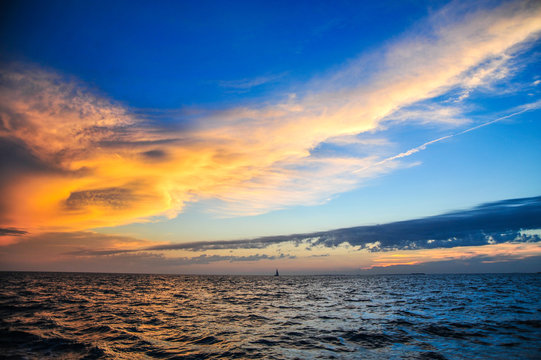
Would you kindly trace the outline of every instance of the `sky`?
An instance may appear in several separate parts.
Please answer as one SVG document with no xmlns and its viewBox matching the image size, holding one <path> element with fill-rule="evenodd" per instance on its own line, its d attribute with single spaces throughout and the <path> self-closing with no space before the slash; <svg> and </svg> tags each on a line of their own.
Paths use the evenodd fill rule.
<svg viewBox="0 0 541 360">
<path fill-rule="evenodd" d="M 320 274 L 492 272 L 541 271 L 541 3 L 533 1 L 410 1 L 275 1 L 182 1 L 20 1 L 1 4 L 0 18 L 0 270 L 223 274 L 273 274 L 276 267 L 284 274 Z"/>
</svg>

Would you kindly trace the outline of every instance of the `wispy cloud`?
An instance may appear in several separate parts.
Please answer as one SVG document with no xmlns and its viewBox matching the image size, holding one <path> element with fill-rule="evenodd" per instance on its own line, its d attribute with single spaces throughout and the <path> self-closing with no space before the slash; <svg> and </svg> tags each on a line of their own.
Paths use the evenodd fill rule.
<svg viewBox="0 0 541 360">
<path fill-rule="evenodd" d="M 398 122 L 404 122 L 413 123 L 418 122 L 423 125 L 430 124 L 440 124 L 452 126 L 461 126 L 472 121 L 463 115 L 462 110 L 457 106 L 453 106 L 430 103 L 431 104 L 416 104 L 411 107 L 407 107 L 399 110 L 387 117 L 385 121 L 393 123 Z"/>
<path fill-rule="evenodd" d="M 23 65 L 3 66 L 1 70 L 0 99 L 1 119 L 0 140 L 18 144 L 16 152 L 26 165 L 12 176 L 2 175 L 2 193 L 8 195 L 1 199 L 1 222 L 7 226 L 22 226 L 34 231 L 74 230 L 152 220 L 157 216 L 175 217 L 189 202 L 204 199 L 219 199 L 223 205 L 219 210 L 222 215 L 250 215 L 300 204 L 307 205 L 320 204 L 340 192 L 351 190 L 367 179 L 400 167 L 398 160 L 447 137 L 441 138 L 382 161 L 379 153 L 360 156 L 314 156 L 311 151 L 323 142 L 378 130 L 389 116 L 401 109 L 456 89 L 470 90 L 498 80 L 508 74 L 505 68 L 508 61 L 539 37 L 541 29 L 541 7 L 538 2 L 516 2 L 489 9 L 478 6 L 466 16 L 453 3 L 412 31 L 385 48 L 346 64 L 340 69 L 307 84 L 305 90 L 296 95 L 285 94 L 248 107 L 237 107 L 220 111 L 200 111 L 182 119 L 182 129 L 167 129 L 142 120 L 132 111 L 86 89 L 82 84 L 49 71 Z M 270 79 L 262 78 L 228 85 L 240 89 L 262 84 Z M 455 121 L 450 116 L 433 120 L 430 124 Z M 378 60 L 366 67 L 372 57 Z"/>
<path fill-rule="evenodd" d="M 392 161 L 412 155 L 426 149 L 430 145 L 458 136 L 465 134 L 503 120 L 511 118 L 529 111 L 538 110 L 541 106 L 541 99 L 535 102 L 522 105 L 517 108 L 510 114 L 503 116 L 497 118 L 469 128 L 465 130 L 438 138 L 424 143 L 399 154 L 389 157 L 370 165 L 371 166 L 380 166 Z M 362 169 L 355 170 L 355 172 L 367 171 L 367 168 L 360 168 Z"/>
<path fill-rule="evenodd" d="M 223 80 L 218 82 L 219 86 L 226 88 L 238 90 L 247 91 L 253 88 L 266 84 L 276 82 L 287 74 L 283 73 L 279 74 L 265 76 L 261 76 L 253 78 L 248 78 L 236 80 L 231 80 L 227 81 Z"/>
</svg>

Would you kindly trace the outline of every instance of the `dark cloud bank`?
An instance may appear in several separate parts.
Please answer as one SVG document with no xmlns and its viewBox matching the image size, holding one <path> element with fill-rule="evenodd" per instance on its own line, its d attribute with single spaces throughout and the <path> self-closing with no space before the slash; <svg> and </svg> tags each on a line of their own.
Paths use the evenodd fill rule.
<svg viewBox="0 0 541 360">
<path fill-rule="evenodd" d="M 436 248 L 450 248 L 460 246 L 475 246 L 513 241 L 520 242 L 533 242 L 541 240 L 539 236 L 523 234 L 521 230 L 534 229 L 541 229 L 541 197 L 514 199 L 484 204 L 469 210 L 463 210 L 425 218 L 367 226 L 361 226 L 313 233 L 266 237 L 244 240 L 202 242 L 162 245 L 147 248 L 147 250 L 184 250 L 201 251 L 219 249 L 262 249 L 274 244 L 293 242 L 299 245 L 305 243 L 311 247 L 315 246 L 334 247 L 347 244 L 371 251 L 382 251 Z"/>
<path fill-rule="evenodd" d="M 272 245 L 291 243 L 309 249 L 316 246 L 332 248 L 343 244 L 370 251 L 408 250 L 434 248 L 449 248 L 461 246 L 477 246 L 508 242 L 520 243 L 541 241 L 540 236 L 533 232 L 523 233 L 529 229 L 541 229 L 541 196 L 501 201 L 482 205 L 469 210 L 458 211 L 430 217 L 370 226 L 362 226 L 322 232 L 241 240 L 198 242 L 149 246 L 149 241 L 128 237 L 85 232 L 26 234 L 24 230 L 11 228 L 0 228 L 0 235 L 18 236 L 22 240 L 0 248 L 0 270 L 32 270 L 167 273 L 193 271 L 193 267 L 219 262 L 249 262 L 265 260 L 275 260 L 294 257 L 288 254 L 267 255 L 257 254 L 242 256 L 235 255 L 234 249 L 263 249 Z M 414 265 L 398 265 L 361 270 L 348 269 L 345 273 L 388 274 L 418 272 L 430 273 L 485 272 L 535 272 L 541 270 L 541 256 L 522 256 L 518 254 L 480 255 L 459 259 L 426 262 Z M 193 257 L 167 257 L 162 251 L 184 250 L 196 252 Z M 200 254 L 209 250 L 231 250 L 229 255 Z M 126 249 L 115 249 L 114 243 L 132 244 Z M 200 272 L 205 271 L 206 267 L 195 269 Z M 341 274 L 345 271 L 337 269 Z"/>
</svg>

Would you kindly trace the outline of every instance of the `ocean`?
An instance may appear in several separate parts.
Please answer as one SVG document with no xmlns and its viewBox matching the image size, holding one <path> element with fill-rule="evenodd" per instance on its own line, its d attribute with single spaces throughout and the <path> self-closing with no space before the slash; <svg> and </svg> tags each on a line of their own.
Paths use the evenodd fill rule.
<svg viewBox="0 0 541 360">
<path fill-rule="evenodd" d="M 8 359 L 294 359 L 541 359 L 541 274 L 395 275 L 343 276 L 225 276 L 2 272 L 0 276 L 0 357 Z"/>
</svg>

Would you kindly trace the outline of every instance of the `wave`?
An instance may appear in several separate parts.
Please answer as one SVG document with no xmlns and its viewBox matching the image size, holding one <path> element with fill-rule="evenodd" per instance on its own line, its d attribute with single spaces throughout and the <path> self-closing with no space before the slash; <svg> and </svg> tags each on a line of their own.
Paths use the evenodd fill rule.
<svg viewBox="0 0 541 360">
<path fill-rule="evenodd" d="M 118 358 L 202 359 L 247 358 L 291 359 L 296 358 L 407 358 L 416 359 L 473 358 L 541 358 L 538 340 L 541 336 L 541 276 L 536 274 L 494 275 L 358 276 L 304 276 L 283 278 L 230 276 L 173 276 L 93 274 L 0 273 L 3 288 L 0 292 L 0 347 L 5 357 L 37 359 L 46 358 L 85 359 Z"/>
</svg>

